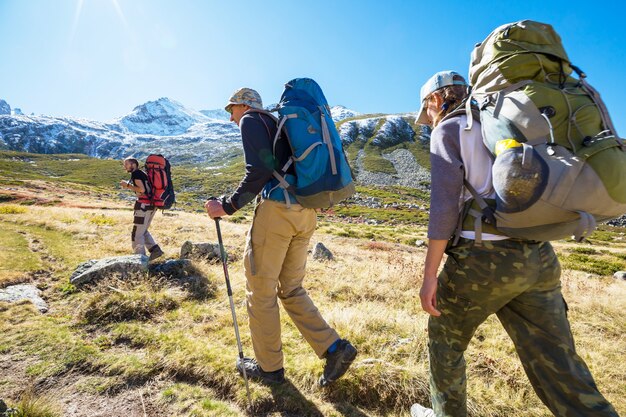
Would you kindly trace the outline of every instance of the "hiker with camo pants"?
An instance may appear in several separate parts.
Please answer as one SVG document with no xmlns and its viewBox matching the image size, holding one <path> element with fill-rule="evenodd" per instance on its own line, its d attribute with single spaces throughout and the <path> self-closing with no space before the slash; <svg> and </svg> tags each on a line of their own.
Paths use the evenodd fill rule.
<svg viewBox="0 0 626 417">
<path fill-rule="evenodd" d="M 423 309 L 430 314 L 428 329 L 429 338 L 430 382 L 432 410 L 415 403 L 411 409 L 411 417 L 467 417 L 466 396 L 466 375 L 464 353 L 477 327 L 492 314 L 496 314 L 512 340 L 527 375 L 537 395 L 556 417 L 618 417 L 613 407 L 600 393 L 586 364 L 576 352 L 567 315 L 567 306 L 561 292 L 560 264 L 550 243 L 507 238 L 487 223 L 482 224 L 482 243 L 474 230 L 474 220 L 459 219 L 463 206 L 471 203 L 471 194 L 464 186 L 464 178 L 484 199 L 493 199 L 495 195 L 492 185 L 490 154 L 483 144 L 480 123 L 475 120 L 471 129 L 466 131 L 466 114 L 447 116 L 467 98 L 467 84 L 462 76 L 452 70 L 436 73 L 421 89 L 421 107 L 417 122 L 434 126 L 431 136 L 431 200 L 428 232 L 429 242 L 420 297 Z M 448 255 L 441 274 L 436 275 L 444 253 Z M 455 245 L 451 239 L 456 229 L 459 239 Z"/>
<path fill-rule="evenodd" d="M 150 187 L 147 175 L 140 169 L 138 160 L 134 158 L 126 158 L 124 161 L 124 169 L 132 175 L 129 181 L 121 180 L 119 185 L 136 193 L 137 199 L 134 205 L 134 209 L 133 226 L 131 235 L 132 247 L 135 254 L 146 255 L 146 247 L 150 255 L 149 260 L 153 260 L 163 255 L 164 253 L 154 239 L 148 230 L 156 211 L 149 198 Z"/>
<path fill-rule="evenodd" d="M 284 381 L 283 355 L 278 299 L 302 335 L 318 356 L 327 360 L 318 384 L 325 386 L 337 380 L 347 371 L 357 354 L 356 349 L 346 339 L 341 339 L 335 330 L 326 322 L 302 285 L 305 273 L 309 242 L 316 228 L 317 214 L 314 209 L 302 207 L 291 193 L 271 193 L 273 172 L 283 166 L 292 156 L 291 148 L 285 137 L 273 142 L 277 129 L 276 122 L 270 115 L 263 113 L 261 96 L 254 90 L 243 87 L 235 92 L 225 108 L 231 115 L 230 119 L 240 127 L 246 165 L 246 173 L 237 190 L 229 197 L 224 197 L 220 200 L 208 200 L 205 206 L 210 217 L 214 218 L 231 215 L 253 200 L 261 192 L 262 198 L 256 208 L 251 228 L 248 234 L 244 265 L 246 280 L 248 314 L 255 359 L 249 358 L 237 359 L 236 369 L 242 374 L 244 366 L 247 376 L 265 383 L 280 383 Z M 296 175 L 292 164 L 286 174 Z"/>
</svg>

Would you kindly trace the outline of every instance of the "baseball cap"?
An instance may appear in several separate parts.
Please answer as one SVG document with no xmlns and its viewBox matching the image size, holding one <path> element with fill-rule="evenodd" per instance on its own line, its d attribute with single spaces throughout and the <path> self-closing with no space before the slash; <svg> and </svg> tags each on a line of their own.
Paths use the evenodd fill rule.
<svg viewBox="0 0 626 417">
<path fill-rule="evenodd" d="M 244 104 L 256 109 L 263 109 L 262 101 L 261 97 L 258 92 L 252 89 L 248 88 L 240 88 L 234 92 L 230 98 L 228 103 L 225 107 L 225 110 L 230 113 L 232 105 L 239 104 Z"/>
<path fill-rule="evenodd" d="M 454 71 L 448 70 L 435 73 L 421 88 L 420 93 L 420 98 L 421 106 L 415 123 L 428 124 L 428 120 L 426 112 L 425 99 L 434 92 L 444 87 L 454 85 L 460 85 L 467 86 L 467 82 L 465 81 L 464 77 Z"/>
</svg>

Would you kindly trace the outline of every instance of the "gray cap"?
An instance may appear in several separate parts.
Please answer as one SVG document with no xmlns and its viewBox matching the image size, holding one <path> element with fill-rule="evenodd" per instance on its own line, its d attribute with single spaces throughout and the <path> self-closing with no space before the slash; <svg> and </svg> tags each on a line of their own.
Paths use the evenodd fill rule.
<svg viewBox="0 0 626 417">
<path fill-rule="evenodd" d="M 435 74 L 421 87 L 420 94 L 420 98 L 421 106 L 415 123 L 428 124 L 428 118 L 426 112 L 425 99 L 431 95 L 434 92 L 444 87 L 454 85 L 460 85 L 467 86 L 467 83 L 462 75 L 454 71 L 449 70 L 447 71 L 442 71 Z"/>
<path fill-rule="evenodd" d="M 252 89 L 248 88 L 240 88 L 234 92 L 230 98 L 228 103 L 225 107 L 225 110 L 230 113 L 232 105 L 239 104 L 244 104 L 256 109 L 263 109 L 262 101 L 261 97 L 258 92 Z"/>
</svg>

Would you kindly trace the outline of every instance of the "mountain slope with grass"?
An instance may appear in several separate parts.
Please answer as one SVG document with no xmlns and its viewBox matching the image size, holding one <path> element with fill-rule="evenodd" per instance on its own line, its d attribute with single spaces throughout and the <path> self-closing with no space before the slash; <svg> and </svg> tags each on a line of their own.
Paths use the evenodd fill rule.
<svg viewBox="0 0 626 417">
<path fill-rule="evenodd" d="M 430 182 L 429 159 L 430 129 L 426 126 L 415 124 L 415 114 L 387 115 L 361 115 L 343 120 L 337 123 L 337 127 L 343 142 L 345 150 L 358 182 L 365 185 L 385 186 L 396 185 L 428 190 Z"/>
</svg>

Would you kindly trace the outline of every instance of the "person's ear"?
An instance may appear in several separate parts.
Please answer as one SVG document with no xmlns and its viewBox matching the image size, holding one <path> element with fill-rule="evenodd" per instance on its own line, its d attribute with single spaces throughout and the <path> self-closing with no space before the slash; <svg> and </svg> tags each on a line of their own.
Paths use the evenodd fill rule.
<svg viewBox="0 0 626 417">
<path fill-rule="evenodd" d="M 436 92 L 432 94 L 432 98 L 434 101 L 435 107 L 440 109 L 444 102 L 442 95 Z"/>
</svg>

